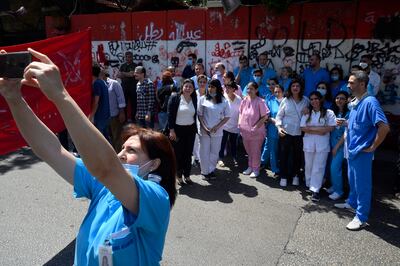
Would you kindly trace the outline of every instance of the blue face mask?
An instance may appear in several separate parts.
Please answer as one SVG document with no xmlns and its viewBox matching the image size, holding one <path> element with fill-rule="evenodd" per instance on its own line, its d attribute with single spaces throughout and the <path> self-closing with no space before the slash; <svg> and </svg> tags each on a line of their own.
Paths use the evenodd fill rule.
<svg viewBox="0 0 400 266">
<path fill-rule="evenodd" d="M 334 81 L 338 81 L 339 79 L 339 75 L 331 75 L 331 80 Z"/>
<path fill-rule="evenodd" d="M 260 83 L 261 79 L 261 76 L 253 76 L 253 78 L 256 83 Z"/>
<path fill-rule="evenodd" d="M 263 69 L 264 68 L 267 66 L 263 64 L 259 64 L 259 68 Z"/>
<path fill-rule="evenodd" d="M 161 183 L 160 182 L 162 178 L 160 176 L 153 174 L 147 174 L 149 173 L 144 174 L 140 173 L 140 170 L 152 161 L 149 161 L 144 164 L 145 165 L 140 166 L 136 164 L 122 164 L 125 169 L 133 176 L 135 176 L 152 181 L 157 183 Z"/>
<path fill-rule="evenodd" d="M 327 91 L 326 89 L 317 89 L 318 93 L 319 91 L 321 95 L 324 96 L 326 95 Z"/>
<path fill-rule="evenodd" d="M 187 58 L 187 63 L 185 64 L 189 65 L 192 65 L 193 61 L 190 57 L 188 60 Z"/>
</svg>

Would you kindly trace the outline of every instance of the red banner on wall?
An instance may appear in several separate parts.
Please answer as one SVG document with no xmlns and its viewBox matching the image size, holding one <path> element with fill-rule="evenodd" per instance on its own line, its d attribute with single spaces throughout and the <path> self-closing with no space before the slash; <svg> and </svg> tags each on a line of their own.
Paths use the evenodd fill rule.
<svg viewBox="0 0 400 266">
<path fill-rule="evenodd" d="M 23 51 L 30 47 L 40 52 L 45 54 L 59 67 L 65 87 L 78 104 L 87 115 L 90 111 L 91 95 L 91 82 L 92 78 L 91 69 L 92 62 L 91 53 L 90 31 L 83 32 L 51 38 L 41 41 L 19 45 L 6 47 L 0 47 L 8 52 Z M 23 86 L 22 93 L 24 98 L 35 113 L 53 132 L 61 132 L 65 127 L 60 115 L 54 105 L 43 95 L 39 89 Z M 26 144 L 19 132 L 13 119 L 7 104 L 2 96 L 0 96 L 0 154 L 5 154 L 16 150 Z"/>
</svg>

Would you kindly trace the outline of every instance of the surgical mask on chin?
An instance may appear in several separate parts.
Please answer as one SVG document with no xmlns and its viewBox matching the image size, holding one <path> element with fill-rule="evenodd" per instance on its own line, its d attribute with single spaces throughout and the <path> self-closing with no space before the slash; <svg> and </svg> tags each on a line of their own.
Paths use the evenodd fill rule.
<svg viewBox="0 0 400 266">
<path fill-rule="evenodd" d="M 210 91 L 209 95 L 212 97 L 216 97 L 217 93 L 216 92 L 212 93 Z"/>
<path fill-rule="evenodd" d="M 325 96 L 327 92 L 327 90 L 325 89 L 317 89 L 318 92 L 323 96 Z"/>
<path fill-rule="evenodd" d="M 149 173 L 139 175 L 140 170 L 151 162 L 152 161 L 149 161 L 144 164 L 145 165 L 140 166 L 136 164 L 122 164 L 125 169 L 126 170 L 133 176 L 135 176 L 152 181 L 158 183 L 160 183 L 161 179 L 161 177 L 157 175 L 151 174 L 147 174 Z"/>
<path fill-rule="evenodd" d="M 261 77 L 259 76 L 253 76 L 253 78 L 256 83 L 260 83 L 261 79 Z"/>
<path fill-rule="evenodd" d="M 331 75 L 331 80 L 334 81 L 338 81 L 339 79 L 339 75 Z"/>
<path fill-rule="evenodd" d="M 221 71 L 218 70 L 214 73 L 218 76 L 221 76 L 222 72 L 221 74 Z"/>
</svg>

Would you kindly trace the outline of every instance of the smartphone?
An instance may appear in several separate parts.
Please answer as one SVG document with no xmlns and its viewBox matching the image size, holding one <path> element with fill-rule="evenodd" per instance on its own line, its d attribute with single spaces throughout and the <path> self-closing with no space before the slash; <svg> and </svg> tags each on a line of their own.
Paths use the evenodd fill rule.
<svg viewBox="0 0 400 266">
<path fill-rule="evenodd" d="M 27 51 L 23 51 L 25 52 L 16 52 L 12 53 L 0 54 L 0 77 L 5 78 L 22 78 L 23 76 L 24 70 L 28 64 L 29 65 L 32 61 L 32 57 L 31 54 Z"/>
</svg>

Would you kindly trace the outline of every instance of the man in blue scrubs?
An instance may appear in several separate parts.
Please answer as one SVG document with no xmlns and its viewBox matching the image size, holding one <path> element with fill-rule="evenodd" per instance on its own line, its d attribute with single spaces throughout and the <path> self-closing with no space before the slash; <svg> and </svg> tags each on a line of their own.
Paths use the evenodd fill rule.
<svg viewBox="0 0 400 266">
<path fill-rule="evenodd" d="M 347 141 L 348 145 L 348 174 L 350 189 L 349 196 L 345 203 L 335 204 L 335 207 L 345 209 L 356 209 L 356 215 L 352 221 L 345 227 L 349 230 L 358 230 L 366 226 L 366 222 L 370 211 L 372 188 L 372 161 L 374 152 L 383 141 L 389 131 L 388 122 L 380 105 L 376 98 L 368 95 L 367 89 L 367 85 L 369 81 L 368 74 L 362 71 L 355 71 L 350 76 L 348 82 L 351 91 L 355 98 L 351 103 L 352 109 L 349 116 Z"/>
<path fill-rule="evenodd" d="M 266 83 L 263 83 L 263 71 L 260 69 L 256 69 L 254 70 L 253 71 L 253 78 L 254 82 L 258 85 L 258 92 L 260 97 L 264 98 L 270 95 L 271 95 L 271 93 Z M 248 86 L 246 85 L 247 86 L 243 89 L 242 94 L 243 97 L 247 96 L 248 94 L 247 90 Z"/>
<path fill-rule="evenodd" d="M 324 68 L 320 67 L 321 58 L 319 54 L 314 54 L 309 57 L 309 67 L 305 69 L 302 75 L 303 80 L 304 78 L 305 84 L 305 88 L 304 95 L 308 97 L 309 96 L 311 92 L 315 91 L 317 88 L 318 83 L 323 81 L 329 84 L 330 80 L 329 72 Z"/>
</svg>

